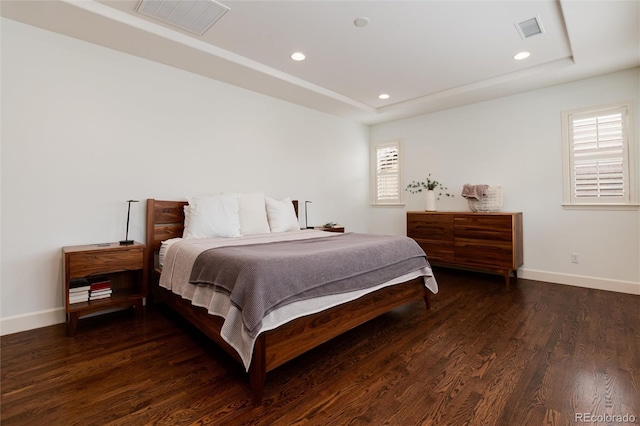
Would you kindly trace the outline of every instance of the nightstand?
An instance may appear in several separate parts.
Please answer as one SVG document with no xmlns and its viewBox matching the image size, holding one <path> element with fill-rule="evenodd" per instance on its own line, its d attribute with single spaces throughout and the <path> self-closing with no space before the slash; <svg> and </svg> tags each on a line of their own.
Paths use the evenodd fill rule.
<svg viewBox="0 0 640 426">
<path fill-rule="evenodd" d="M 136 242 L 130 245 L 123 245 L 116 242 L 110 243 L 63 247 L 63 257 L 64 279 L 63 288 L 67 319 L 67 332 L 70 336 L 74 335 L 79 318 L 88 314 L 117 307 L 134 307 L 139 316 L 142 316 L 143 300 L 147 294 L 147 272 L 144 259 L 146 248 L 144 244 Z M 100 299 L 89 300 L 89 290 L 85 293 L 86 299 L 74 291 L 90 285 L 93 281 L 97 287 L 99 282 L 103 294 Z M 70 286 L 72 292 L 70 301 Z"/>
<path fill-rule="evenodd" d="M 345 228 L 343 227 L 325 227 L 319 226 L 321 227 L 315 227 L 312 229 L 328 232 L 334 232 L 343 233 L 345 232 Z"/>
</svg>

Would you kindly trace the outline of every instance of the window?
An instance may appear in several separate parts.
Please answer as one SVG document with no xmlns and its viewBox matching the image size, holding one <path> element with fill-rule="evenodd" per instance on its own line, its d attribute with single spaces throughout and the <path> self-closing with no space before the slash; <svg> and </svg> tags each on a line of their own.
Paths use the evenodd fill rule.
<svg viewBox="0 0 640 426">
<path fill-rule="evenodd" d="M 400 141 L 395 141 L 376 145 L 372 154 L 374 162 L 373 169 L 375 173 L 373 187 L 374 204 L 383 205 L 396 205 L 401 204 L 401 187 L 400 170 L 401 166 L 400 147 Z"/>
<path fill-rule="evenodd" d="M 632 154 L 633 150 L 630 107 L 627 103 L 613 106 L 587 110 L 563 112 L 564 187 L 564 205 L 629 205 L 637 201 L 634 158 Z"/>
</svg>

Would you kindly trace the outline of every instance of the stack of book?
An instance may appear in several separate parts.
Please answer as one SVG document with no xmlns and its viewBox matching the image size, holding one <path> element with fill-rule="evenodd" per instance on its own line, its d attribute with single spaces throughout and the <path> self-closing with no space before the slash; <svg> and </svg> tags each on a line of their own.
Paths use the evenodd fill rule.
<svg viewBox="0 0 640 426">
<path fill-rule="evenodd" d="M 90 280 L 89 300 L 91 301 L 103 299 L 110 298 L 112 293 L 111 282 L 108 278 L 104 277 L 96 277 Z"/>
<path fill-rule="evenodd" d="M 70 304 L 82 302 L 87 302 L 89 299 L 90 285 L 89 281 L 85 278 L 78 278 L 76 279 L 71 279 L 69 282 L 69 302 Z"/>
</svg>

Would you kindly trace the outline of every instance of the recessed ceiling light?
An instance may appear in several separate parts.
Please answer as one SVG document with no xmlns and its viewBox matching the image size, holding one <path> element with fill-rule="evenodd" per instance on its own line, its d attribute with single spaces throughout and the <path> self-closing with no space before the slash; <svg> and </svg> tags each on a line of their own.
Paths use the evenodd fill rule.
<svg viewBox="0 0 640 426">
<path fill-rule="evenodd" d="M 377 97 L 379 97 L 379 99 L 385 100 L 390 98 L 390 95 L 388 94 L 381 94 Z"/>
<path fill-rule="evenodd" d="M 527 58 L 530 56 L 530 52 L 523 51 L 516 54 L 513 58 L 516 60 L 522 60 Z"/>
<path fill-rule="evenodd" d="M 358 27 L 363 27 L 367 26 L 370 21 L 371 20 L 367 17 L 359 17 L 354 20 L 354 25 Z"/>
<path fill-rule="evenodd" d="M 296 52 L 291 55 L 291 59 L 295 60 L 296 61 L 303 61 L 306 57 L 303 53 L 299 52 Z"/>
</svg>

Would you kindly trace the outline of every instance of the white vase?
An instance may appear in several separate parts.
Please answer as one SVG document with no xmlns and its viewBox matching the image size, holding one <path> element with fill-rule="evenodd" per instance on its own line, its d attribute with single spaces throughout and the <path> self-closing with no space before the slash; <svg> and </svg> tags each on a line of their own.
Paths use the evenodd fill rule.
<svg viewBox="0 0 640 426">
<path fill-rule="evenodd" d="M 432 190 L 428 190 L 426 194 L 426 211 L 437 211 L 437 198 L 435 192 Z"/>
</svg>

